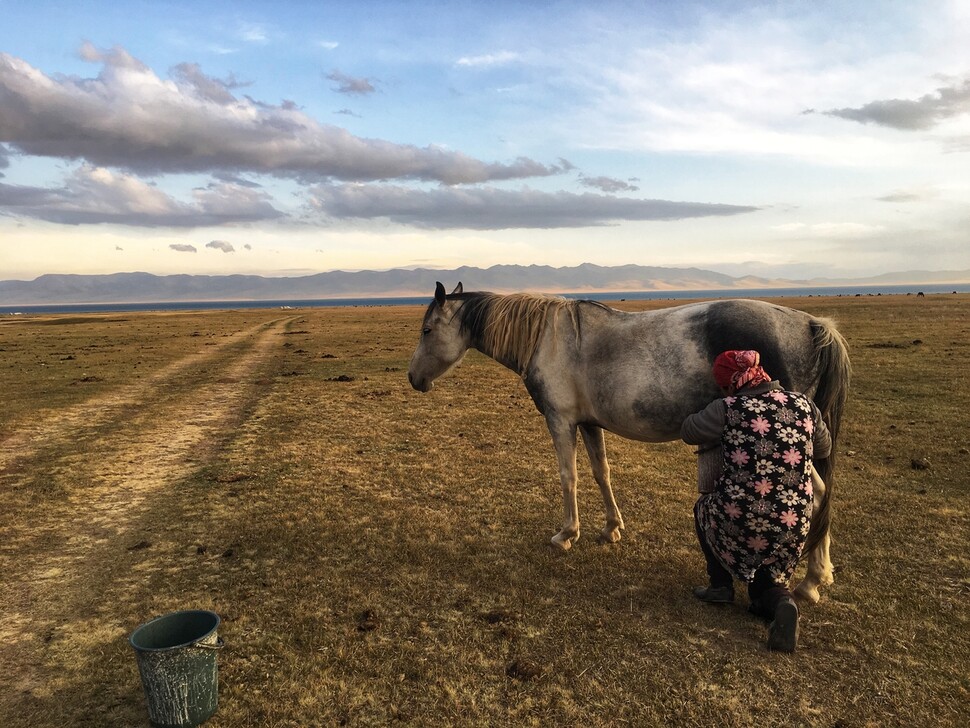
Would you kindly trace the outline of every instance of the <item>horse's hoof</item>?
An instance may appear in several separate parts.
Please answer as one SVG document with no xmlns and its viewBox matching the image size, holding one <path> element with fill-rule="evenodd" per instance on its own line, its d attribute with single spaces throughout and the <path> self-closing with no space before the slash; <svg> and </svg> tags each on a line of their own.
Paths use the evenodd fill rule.
<svg viewBox="0 0 970 728">
<path fill-rule="evenodd" d="M 617 542 L 621 540 L 621 533 L 619 527 L 608 532 L 602 532 L 598 537 L 598 543 L 602 545 L 609 545 Z"/>
<path fill-rule="evenodd" d="M 819 603 L 820 595 L 817 587 L 813 587 L 809 586 L 804 583 L 800 583 L 793 591 L 794 596 L 800 603 L 812 605 Z"/>
<path fill-rule="evenodd" d="M 560 534 L 558 534 L 551 539 L 551 546 L 555 552 L 556 550 L 564 552 L 569 550 L 575 542 L 579 540 L 579 534 L 571 537 L 564 537 Z"/>
<path fill-rule="evenodd" d="M 547 542 L 546 546 L 546 550 L 549 556 L 553 558 L 566 558 L 568 555 L 568 547 L 564 548 L 559 544 L 551 542 Z"/>
</svg>

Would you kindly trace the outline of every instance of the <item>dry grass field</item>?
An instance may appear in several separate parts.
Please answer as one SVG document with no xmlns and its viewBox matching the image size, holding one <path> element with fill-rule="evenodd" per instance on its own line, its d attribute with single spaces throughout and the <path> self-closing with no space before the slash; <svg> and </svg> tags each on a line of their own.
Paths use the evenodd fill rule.
<svg viewBox="0 0 970 728">
<path fill-rule="evenodd" d="M 705 577 L 693 530 L 694 460 L 688 445 L 651 446 L 608 436 L 615 490 L 627 524 L 622 542 L 608 548 L 594 541 L 603 519 L 599 496 L 581 452 L 580 505 L 585 537 L 564 557 L 546 548 L 562 517 L 557 471 L 546 427 L 515 375 L 474 351 L 428 395 L 410 390 L 405 374 L 424 310 L 417 307 L 351 308 L 7 317 L 0 321 L 0 726 L 147 726 L 147 713 L 128 634 L 148 618 L 184 608 L 212 609 L 221 615 L 220 709 L 207 726 L 751 726 L 964 726 L 970 724 L 970 556 L 968 545 L 970 393 L 970 294 L 953 295 L 784 298 L 777 302 L 837 319 L 850 345 L 855 377 L 838 453 L 833 533 L 837 582 L 803 613 L 800 650 L 791 656 L 765 651 L 765 627 L 739 605 L 723 608 L 697 603 L 690 590 Z M 615 305 L 631 310 L 669 306 L 673 302 L 629 301 Z"/>
</svg>

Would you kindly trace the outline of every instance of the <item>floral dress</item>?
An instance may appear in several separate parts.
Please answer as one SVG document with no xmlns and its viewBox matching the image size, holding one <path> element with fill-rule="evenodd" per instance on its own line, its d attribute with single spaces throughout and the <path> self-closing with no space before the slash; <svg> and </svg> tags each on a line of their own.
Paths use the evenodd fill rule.
<svg viewBox="0 0 970 728">
<path fill-rule="evenodd" d="M 725 424 L 721 438 L 724 457 L 723 472 L 713 492 L 701 497 L 696 505 L 698 520 L 708 545 L 727 570 L 740 580 L 751 581 L 759 567 L 766 566 L 775 584 L 787 584 L 797 564 L 809 530 L 813 503 L 811 472 L 815 423 L 812 410 L 817 411 L 805 396 L 797 393 L 774 389 L 761 394 L 725 397 Z"/>
</svg>

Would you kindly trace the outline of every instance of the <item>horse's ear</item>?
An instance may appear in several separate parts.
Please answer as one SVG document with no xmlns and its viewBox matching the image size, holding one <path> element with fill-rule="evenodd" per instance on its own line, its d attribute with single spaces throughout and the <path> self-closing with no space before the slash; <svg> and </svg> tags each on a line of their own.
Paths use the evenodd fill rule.
<svg viewBox="0 0 970 728">
<path fill-rule="evenodd" d="M 440 305 L 444 305 L 446 295 L 444 285 L 440 282 L 436 282 L 435 298 L 436 302 Z"/>
<path fill-rule="evenodd" d="M 463 287 L 461 282 L 459 282 L 456 287 L 453 291 L 451 295 L 455 295 L 460 294 L 463 292 Z"/>
</svg>

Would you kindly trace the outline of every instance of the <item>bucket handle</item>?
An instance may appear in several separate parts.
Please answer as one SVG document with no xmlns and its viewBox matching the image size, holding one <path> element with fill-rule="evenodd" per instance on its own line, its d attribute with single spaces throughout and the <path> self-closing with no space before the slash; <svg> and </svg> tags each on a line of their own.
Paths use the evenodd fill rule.
<svg viewBox="0 0 970 728">
<path fill-rule="evenodd" d="M 225 643 L 221 637 L 218 637 L 216 644 L 209 644 L 197 642 L 192 644 L 191 647 L 193 647 L 211 650 L 220 650 L 225 647 Z"/>
</svg>

